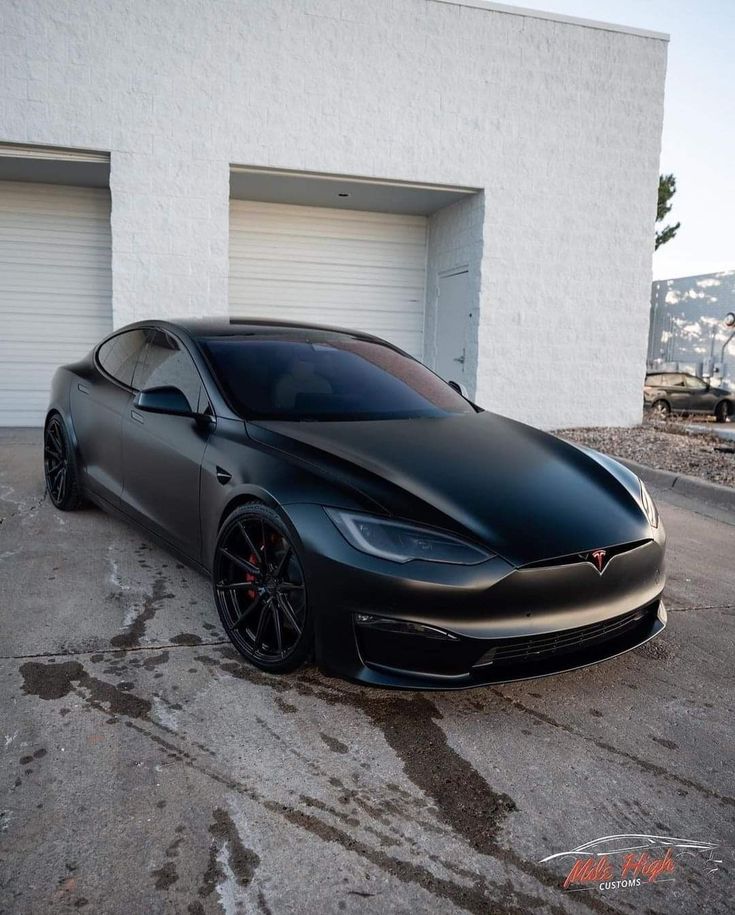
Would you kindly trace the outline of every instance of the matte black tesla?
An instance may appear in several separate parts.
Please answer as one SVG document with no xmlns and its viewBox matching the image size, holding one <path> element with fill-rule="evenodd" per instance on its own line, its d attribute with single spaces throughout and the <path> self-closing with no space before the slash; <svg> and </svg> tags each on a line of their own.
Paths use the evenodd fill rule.
<svg viewBox="0 0 735 915">
<path fill-rule="evenodd" d="M 364 682 L 388 686 L 448 688 L 532 677 L 591 664 L 638 646 L 661 631 L 667 618 L 663 604 L 665 534 L 656 507 L 639 478 L 612 459 L 480 408 L 409 355 L 375 337 L 336 329 L 231 319 L 138 322 L 112 334 L 80 362 L 60 368 L 55 375 L 44 437 L 45 474 L 51 499 L 59 509 L 70 510 L 86 498 L 131 520 L 210 577 L 223 628 L 238 650 L 257 667 L 273 672 L 291 671 L 313 655 L 322 669 Z"/>
</svg>

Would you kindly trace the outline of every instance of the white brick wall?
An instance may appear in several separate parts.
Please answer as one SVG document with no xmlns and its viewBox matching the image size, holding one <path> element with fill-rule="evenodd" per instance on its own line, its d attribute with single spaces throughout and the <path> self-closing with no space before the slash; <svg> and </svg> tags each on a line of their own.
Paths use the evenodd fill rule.
<svg viewBox="0 0 735 915">
<path fill-rule="evenodd" d="M 664 40 L 430 0 L 117 0 L 5 0 L 0 9 L 0 140 L 110 150 L 111 160 L 114 313 L 117 324 L 145 316 L 226 312 L 229 162 L 483 188 L 482 268 L 475 267 L 480 303 L 477 354 L 477 396 L 480 403 L 545 426 L 601 422 L 627 424 L 639 419 L 645 361 L 652 246 L 666 51 Z"/>
</svg>

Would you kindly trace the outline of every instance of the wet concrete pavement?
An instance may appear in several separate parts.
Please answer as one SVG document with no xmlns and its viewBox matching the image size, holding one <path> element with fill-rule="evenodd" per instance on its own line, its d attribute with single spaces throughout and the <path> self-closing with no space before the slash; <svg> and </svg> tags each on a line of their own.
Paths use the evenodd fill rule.
<svg viewBox="0 0 735 915">
<path fill-rule="evenodd" d="M 735 887 L 735 761 L 733 730 L 735 599 L 735 520 L 683 498 L 659 503 L 669 534 L 669 628 L 656 642 L 596 668 L 526 683 L 455 693 L 420 694 L 367 690 L 308 669 L 280 679 L 261 674 L 241 661 L 222 637 L 207 581 L 149 542 L 138 531 L 93 509 L 58 514 L 43 496 L 36 431 L 0 438 L 0 912 L 187 913 L 388 912 L 729 912 Z M 624 833 L 660 834 L 721 843 L 716 855 L 693 854 L 675 858 L 675 873 L 641 886 L 566 892 L 561 886 L 571 861 L 539 863 L 546 856 L 603 836 Z"/>
</svg>

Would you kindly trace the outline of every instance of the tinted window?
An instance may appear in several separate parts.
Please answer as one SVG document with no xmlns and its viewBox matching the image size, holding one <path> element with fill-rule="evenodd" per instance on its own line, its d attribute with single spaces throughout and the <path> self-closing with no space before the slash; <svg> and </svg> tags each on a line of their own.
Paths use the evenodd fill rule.
<svg viewBox="0 0 735 915">
<path fill-rule="evenodd" d="M 204 410 L 202 403 L 204 399 L 203 387 L 197 370 L 189 354 L 182 350 L 175 339 L 163 331 L 156 329 L 147 329 L 148 345 L 135 373 L 134 385 L 137 390 L 165 386 L 173 386 L 181 390 L 187 398 L 192 411 Z"/>
<path fill-rule="evenodd" d="M 97 355 L 98 361 L 105 372 L 117 380 L 128 386 L 132 386 L 132 381 L 138 357 L 145 344 L 146 339 L 142 330 L 131 330 L 114 336 L 100 346 Z"/>
<path fill-rule="evenodd" d="M 337 333 L 316 332 L 307 334 L 259 336 L 248 338 L 221 337 L 203 341 L 203 346 L 224 389 L 235 408 L 244 415 L 272 419 L 311 419 L 334 420 L 400 418 L 475 412 L 468 402 L 421 364 L 386 345 Z"/>
</svg>

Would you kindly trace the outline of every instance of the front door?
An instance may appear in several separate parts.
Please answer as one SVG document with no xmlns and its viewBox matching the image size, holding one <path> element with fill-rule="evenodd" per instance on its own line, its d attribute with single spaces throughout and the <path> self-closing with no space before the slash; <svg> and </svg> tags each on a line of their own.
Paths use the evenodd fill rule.
<svg viewBox="0 0 735 915">
<path fill-rule="evenodd" d="M 435 372 L 446 381 L 452 380 L 467 385 L 469 375 L 467 361 L 467 342 L 471 313 L 469 275 L 467 268 L 462 268 L 458 270 L 438 275 L 437 329 L 436 340 L 437 352 Z"/>
<path fill-rule="evenodd" d="M 201 548 L 199 502 L 201 465 L 210 430 L 193 418 L 142 412 L 132 404 L 123 417 L 123 447 L 124 479 L 122 506 L 124 510 L 189 557 L 199 562 Z M 205 410 L 207 404 L 205 390 L 193 361 L 183 346 L 168 333 L 157 328 L 147 328 L 149 341 L 136 376 L 136 388 L 141 390 L 161 386 L 173 386 L 183 390 L 193 412 Z"/>
<path fill-rule="evenodd" d="M 685 382 L 688 393 L 688 402 L 687 409 L 691 412 L 702 412 L 709 413 L 713 412 L 716 400 L 716 396 L 702 379 L 691 375 L 685 375 Z"/>
</svg>

